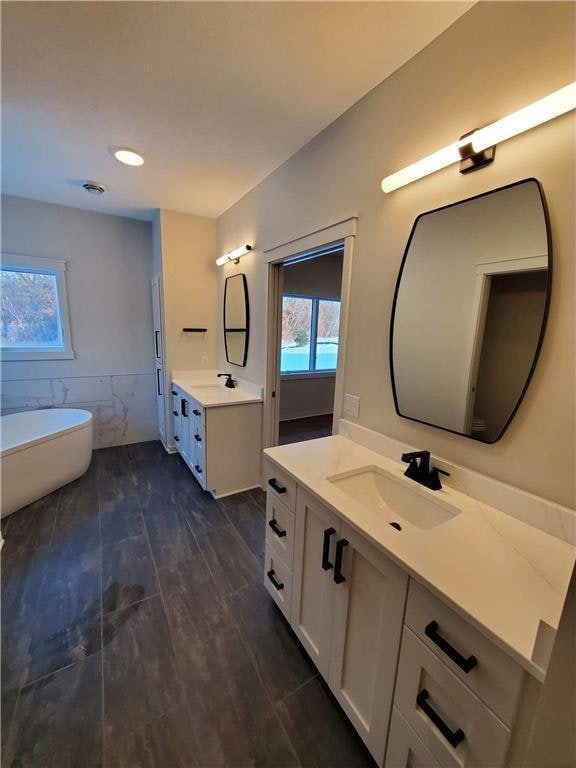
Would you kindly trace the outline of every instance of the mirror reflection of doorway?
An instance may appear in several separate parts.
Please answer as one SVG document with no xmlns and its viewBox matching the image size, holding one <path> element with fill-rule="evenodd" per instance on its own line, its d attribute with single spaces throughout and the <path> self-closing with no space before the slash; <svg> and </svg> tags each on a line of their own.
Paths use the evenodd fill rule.
<svg viewBox="0 0 576 768">
<path fill-rule="evenodd" d="M 473 396 L 471 432 L 473 437 L 488 442 L 494 442 L 507 416 L 515 406 L 533 362 L 534 349 L 538 342 L 543 319 L 548 278 L 548 270 L 534 270 L 491 275 L 486 305 L 486 312 L 478 368 Z"/>
<path fill-rule="evenodd" d="M 281 288 L 281 336 L 279 350 L 280 385 L 279 390 L 279 444 L 285 444 L 332 435 L 336 374 L 339 346 L 343 248 L 331 252 L 296 260 L 282 265 Z"/>
</svg>

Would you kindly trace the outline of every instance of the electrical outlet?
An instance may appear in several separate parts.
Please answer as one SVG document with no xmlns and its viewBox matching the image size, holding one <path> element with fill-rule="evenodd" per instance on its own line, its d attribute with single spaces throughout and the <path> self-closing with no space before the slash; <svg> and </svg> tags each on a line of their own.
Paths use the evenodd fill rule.
<svg viewBox="0 0 576 768">
<path fill-rule="evenodd" d="M 345 394 L 344 397 L 343 416 L 351 418 L 358 419 L 359 415 L 360 398 L 357 396 L 349 394 Z"/>
</svg>

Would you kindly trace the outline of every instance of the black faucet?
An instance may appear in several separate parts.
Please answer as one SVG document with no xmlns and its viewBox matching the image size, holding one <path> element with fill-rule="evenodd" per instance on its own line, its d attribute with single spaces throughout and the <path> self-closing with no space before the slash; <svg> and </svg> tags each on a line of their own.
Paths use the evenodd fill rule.
<svg viewBox="0 0 576 768">
<path fill-rule="evenodd" d="M 407 477 L 432 490 L 441 490 L 442 486 L 440 480 L 439 474 L 449 476 L 449 473 L 436 467 L 430 468 L 430 451 L 416 451 L 402 454 L 401 460 L 409 465 L 404 474 Z"/>
<path fill-rule="evenodd" d="M 233 389 L 236 386 L 231 373 L 220 373 L 216 376 L 220 377 L 224 377 L 228 380 L 226 380 L 225 387 Z"/>
</svg>

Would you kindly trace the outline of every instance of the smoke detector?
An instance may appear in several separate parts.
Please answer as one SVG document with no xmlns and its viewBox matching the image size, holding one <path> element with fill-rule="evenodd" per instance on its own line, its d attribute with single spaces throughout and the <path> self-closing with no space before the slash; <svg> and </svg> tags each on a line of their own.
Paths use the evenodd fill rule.
<svg viewBox="0 0 576 768">
<path fill-rule="evenodd" d="M 103 185 L 93 181 L 87 181 L 82 185 L 85 190 L 90 193 L 98 196 L 102 195 L 105 191 L 105 187 Z"/>
</svg>

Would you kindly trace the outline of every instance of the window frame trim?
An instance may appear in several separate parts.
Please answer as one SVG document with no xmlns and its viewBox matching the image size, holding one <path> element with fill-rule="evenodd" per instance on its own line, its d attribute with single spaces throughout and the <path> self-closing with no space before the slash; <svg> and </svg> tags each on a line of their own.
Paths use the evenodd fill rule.
<svg viewBox="0 0 576 768">
<path fill-rule="evenodd" d="M 283 379 L 297 378 L 295 377 L 312 378 L 331 377 L 336 375 L 338 363 L 338 358 L 334 369 L 319 369 L 315 368 L 317 343 L 318 323 L 319 301 L 333 301 L 338 302 L 341 306 L 341 298 L 337 297 L 320 296 L 308 294 L 290 293 L 282 293 L 282 304 L 285 297 L 305 299 L 312 301 L 310 327 L 310 338 L 309 367 L 307 370 L 291 371 L 282 371 L 281 365 L 282 348 L 280 344 L 280 378 Z M 338 356 L 340 352 L 340 336 L 338 342 Z"/>
<path fill-rule="evenodd" d="M 72 345 L 66 275 L 67 269 L 67 262 L 63 260 L 12 254 L 1 252 L 0 271 L 14 271 L 54 275 L 56 279 L 56 287 L 62 343 L 61 347 L 30 347 L 5 346 L 0 343 L 0 358 L 1 362 L 34 361 L 68 359 L 75 359 L 75 354 Z"/>
</svg>

